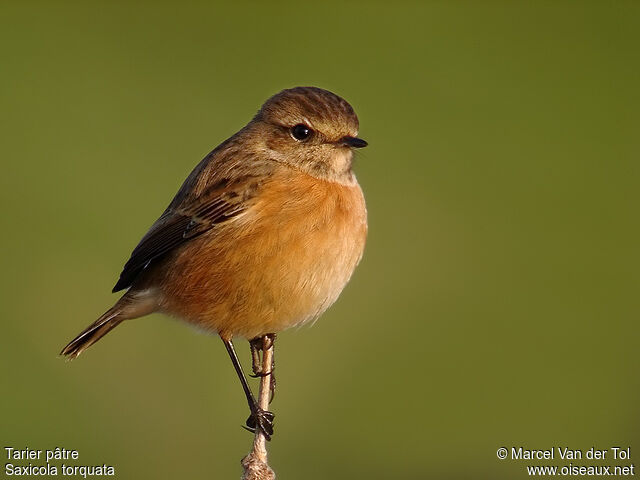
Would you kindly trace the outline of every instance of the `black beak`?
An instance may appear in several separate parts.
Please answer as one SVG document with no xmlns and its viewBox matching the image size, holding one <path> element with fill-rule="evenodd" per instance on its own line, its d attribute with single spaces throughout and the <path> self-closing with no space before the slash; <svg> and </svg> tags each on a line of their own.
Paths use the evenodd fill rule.
<svg viewBox="0 0 640 480">
<path fill-rule="evenodd" d="M 347 146 L 351 148 L 362 148 L 367 146 L 369 144 L 364 140 L 356 137 L 346 136 L 340 140 L 341 145 Z"/>
</svg>

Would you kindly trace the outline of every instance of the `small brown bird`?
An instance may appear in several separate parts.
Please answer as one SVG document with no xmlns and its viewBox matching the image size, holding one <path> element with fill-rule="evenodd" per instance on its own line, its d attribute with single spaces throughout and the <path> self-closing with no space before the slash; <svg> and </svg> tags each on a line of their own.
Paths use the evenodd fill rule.
<svg viewBox="0 0 640 480">
<path fill-rule="evenodd" d="M 167 208 L 134 249 L 113 290 L 129 289 L 111 308 L 67 345 L 60 354 L 75 358 L 123 321 L 158 312 L 179 318 L 206 331 L 217 333 L 224 342 L 242 384 L 251 412 L 247 424 L 251 429 L 260 428 L 268 439 L 272 433 L 273 414 L 260 408 L 251 392 L 233 347 L 232 338 L 238 336 L 250 340 L 253 352 L 263 337 L 317 318 L 336 300 L 362 257 L 367 230 L 367 214 L 363 195 L 352 169 L 353 150 L 368 145 L 358 136 L 359 120 L 348 102 L 329 91 L 313 87 L 299 87 L 284 90 L 267 100 L 256 115 L 246 126 L 207 155 L 193 170 Z"/>
</svg>

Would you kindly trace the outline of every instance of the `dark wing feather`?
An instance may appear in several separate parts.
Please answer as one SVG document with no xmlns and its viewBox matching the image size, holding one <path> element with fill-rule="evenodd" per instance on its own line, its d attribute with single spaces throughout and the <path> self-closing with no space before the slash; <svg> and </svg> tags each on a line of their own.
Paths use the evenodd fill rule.
<svg viewBox="0 0 640 480">
<path fill-rule="evenodd" d="M 185 198 L 182 205 L 176 204 L 175 200 L 163 214 L 152 226 L 133 251 L 113 289 L 114 292 L 130 287 L 137 276 L 153 261 L 186 242 L 244 211 L 251 205 L 259 184 L 255 177 L 244 177 L 235 181 L 224 180 L 216 183 L 213 187 L 208 189 L 196 198 Z"/>
</svg>

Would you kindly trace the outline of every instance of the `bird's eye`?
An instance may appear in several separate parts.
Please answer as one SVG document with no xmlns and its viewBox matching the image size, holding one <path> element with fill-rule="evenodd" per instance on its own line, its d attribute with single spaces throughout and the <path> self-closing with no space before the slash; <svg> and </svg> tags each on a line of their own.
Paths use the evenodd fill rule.
<svg viewBox="0 0 640 480">
<path fill-rule="evenodd" d="M 306 140 L 312 136 L 313 130 L 307 126 L 303 124 L 298 124 L 291 128 L 291 134 L 296 140 L 301 141 Z"/>
</svg>

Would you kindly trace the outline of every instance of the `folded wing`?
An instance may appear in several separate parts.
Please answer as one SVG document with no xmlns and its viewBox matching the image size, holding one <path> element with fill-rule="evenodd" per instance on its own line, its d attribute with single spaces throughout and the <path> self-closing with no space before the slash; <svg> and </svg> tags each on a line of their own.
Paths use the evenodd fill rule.
<svg viewBox="0 0 640 480">
<path fill-rule="evenodd" d="M 252 176 L 246 176 L 232 181 L 225 179 L 219 181 L 196 198 L 185 198 L 179 205 L 175 200 L 156 222 L 152 226 L 133 251 L 130 258 L 125 265 L 118 281 L 112 290 L 115 292 L 130 287 L 136 278 L 151 262 L 156 261 L 165 254 L 220 224 L 233 218 L 251 207 L 254 198 L 260 187 L 258 179 Z"/>
</svg>

